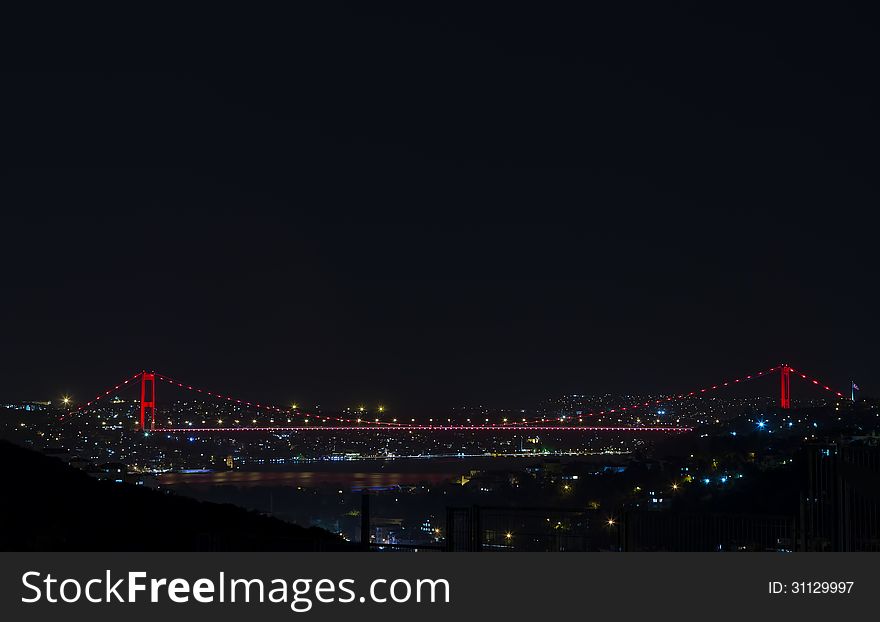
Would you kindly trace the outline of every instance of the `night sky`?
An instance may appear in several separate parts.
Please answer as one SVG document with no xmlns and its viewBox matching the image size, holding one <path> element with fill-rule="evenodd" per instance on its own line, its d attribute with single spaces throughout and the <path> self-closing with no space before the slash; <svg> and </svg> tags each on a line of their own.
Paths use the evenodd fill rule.
<svg viewBox="0 0 880 622">
<path fill-rule="evenodd" d="M 877 256 L 878 156 L 877 23 L 836 3 L 819 12 L 800 6 L 781 13 L 662 8 L 538 14 L 510 9 L 460 13 L 374 12 L 328 3 L 319 13 L 202 16 L 174 23 L 176 38 L 192 37 L 173 66 L 142 53 L 148 73 L 107 66 L 88 74 L 3 74 L 4 168 L 0 174 L 2 301 L 0 305 L 0 399 L 53 399 L 67 392 L 81 400 L 145 367 L 246 398 L 339 407 L 380 401 L 399 413 L 435 412 L 462 403 L 519 407 L 559 393 L 675 391 L 787 361 L 846 391 L 850 377 L 875 395 L 878 375 Z M 169 56 L 169 42 L 159 37 L 153 44 Z M 794 398 L 812 394 L 793 383 Z"/>
</svg>

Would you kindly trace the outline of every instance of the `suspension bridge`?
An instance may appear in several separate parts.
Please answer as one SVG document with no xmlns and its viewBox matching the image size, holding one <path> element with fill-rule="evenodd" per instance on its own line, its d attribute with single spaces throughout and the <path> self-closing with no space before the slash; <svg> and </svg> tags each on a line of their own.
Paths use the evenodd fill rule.
<svg viewBox="0 0 880 622">
<path fill-rule="evenodd" d="M 570 417 L 523 419 L 519 421 L 502 421 L 497 423 L 435 424 L 432 419 L 429 423 L 386 421 L 379 418 L 353 417 L 345 415 L 313 414 L 297 408 L 245 400 L 183 382 L 154 371 L 141 371 L 111 387 L 62 416 L 62 420 L 81 415 L 106 403 L 109 398 L 128 388 L 140 385 L 139 430 L 146 432 L 219 432 L 224 433 L 294 431 L 319 431 L 332 432 L 372 430 L 441 432 L 446 431 L 478 432 L 483 431 L 553 431 L 661 433 L 679 433 L 692 431 L 692 427 L 676 425 L 591 425 L 583 421 L 588 418 L 627 414 L 639 410 L 701 397 L 760 378 L 779 374 L 779 407 L 783 410 L 791 409 L 791 376 L 799 378 L 837 398 L 845 398 L 844 394 L 785 363 L 773 367 L 688 391 L 667 394 L 663 397 L 580 414 L 575 424 Z M 282 422 L 272 426 L 252 420 L 253 425 L 223 426 L 220 420 L 216 426 L 194 426 L 191 421 L 186 427 L 157 425 L 157 387 L 160 383 L 200 396 L 204 399 L 263 412 L 282 418 Z"/>
</svg>

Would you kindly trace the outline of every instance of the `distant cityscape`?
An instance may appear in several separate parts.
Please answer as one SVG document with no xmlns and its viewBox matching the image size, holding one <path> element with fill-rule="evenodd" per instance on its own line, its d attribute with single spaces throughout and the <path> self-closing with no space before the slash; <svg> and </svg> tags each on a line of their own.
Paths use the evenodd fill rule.
<svg viewBox="0 0 880 622">
<path fill-rule="evenodd" d="M 458 407 L 446 418 L 406 419 L 407 423 L 458 426 L 488 426 L 476 434 L 471 432 L 406 430 L 400 433 L 370 429 L 348 434 L 331 429 L 322 433 L 321 427 L 333 428 L 337 418 L 348 412 L 295 411 L 285 417 L 267 416 L 264 412 L 238 405 L 203 401 L 174 401 L 161 407 L 160 428 L 142 431 L 136 423 L 140 401 L 116 398 L 67 418 L 65 408 L 49 401 L 2 404 L 7 413 L 3 423 L 8 433 L 14 430 L 43 451 L 55 448 L 73 452 L 90 464 L 121 462 L 135 473 L 160 473 L 184 469 L 242 468 L 246 466 L 365 459 L 500 456 L 562 456 L 630 454 L 653 444 L 652 436 L 629 433 L 575 434 L 547 430 L 515 432 L 515 428 L 493 431 L 491 427 L 536 420 L 593 426 L 661 427 L 670 426 L 699 428 L 703 437 L 728 429 L 735 436 L 739 425 L 767 426 L 766 433 L 798 433 L 814 439 L 816 430 L 807 419 L 787 412 L 779 426 L 770 426 L 774 404 L 770 398 L 697 398 L 644 411 L 583 418 L 583 413 L 652 400 L 654 396 L 573 395 L 545 401 L 539 408 L 512 410 L 481 407 Z M 363 428 L 380 421 L 394 422 L 398 420 L 364 408 L 355 411 Z M 270 429 L 277 426 L 280 430 L 263 433 L 252 431 L 245 435 L 225 431 L 231 427 L 246 430 L 253 428 Z M 282 429 L 293 424 L 315 429 L 307 433 Z M 192 428 L 200 432 L 164 432 L 163 428 Z M 818 408 L 827 404 L 823 399 L 804 405 Z M 204 433 L 204 429 L 219 428 L 217 432 Z M 838 413 L 842 402 L 834 403 Z"/>
<path fill-rule="evenodd" d="M 663 396 L 609 396 L 566 395 L 524 409 L 455 408 L 446 417 L 405 419 L 409 424 L 485 426 L 478 431 L 369 428 L 348 431 L 320 430 L 340 418 L 355 417 L 356 423 L 396 422 L 400 418 L 381 408 L 358 407 L 341 413 L 293 407 L 288 415 L 269 414 L 258 408 L 206 400 L 175 400 L 157 405 L 157 428 L 142 430 L 138 422 L 140 401 L 117 397 L 67 416 L 72 404 L 56 401 L 3 403 L 0 430 L 3 437 L 115 485 L 134 485 L 211 502 L 230 503 L 292 523 L 323 528 L 347 541 L 378 550 L 774 550 L 880 550 L 876 479 L 880 470 L 880 404 L 872 400 L 818 399 L 793 403 L 787 410 L 765 397 L 697 397 L 637 410 L 617 410 L 621 404 L 645 404 Z M 627 431 L 585 431 L 509 428 L 516 421 L 541 421 L 563 426 L 627 426 Z M 688 433 L 668 433 L 646 431 L 667 426 L 693 429 Z M 612 409 L 614 413 L 585 417 L 585 413 Z M 284 430 L 293 423 L 310 429 Z"/>
</svg>

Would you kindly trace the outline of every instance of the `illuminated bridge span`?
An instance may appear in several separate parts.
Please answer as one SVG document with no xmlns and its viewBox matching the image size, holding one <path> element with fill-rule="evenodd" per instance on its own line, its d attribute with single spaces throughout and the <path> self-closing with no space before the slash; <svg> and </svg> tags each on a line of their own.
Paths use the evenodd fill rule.
<svg viewBox="0 0 880 622">
<path fill-rule="evenodd" d="M 839 398 L 844 398 L 844 394 L 784 363 L 771 368 L 690 391 L 675 393 L 653 400 L 578 415 L 576 424 L 571 417 L 546 418 L 496 423 L 474 424 L 446 424 L 402 423 L 373 419 L 306 413 L 295 407 L 286 408 L 275 405 L 244 400 L 182 382 L 156 372 L 142 371 L 103 392 L 90 401 L 67 413 L 62 419 L 82 413 L 128 387 L 140 384 L 140 409 L 139 426 L 142 431 L 169 432 L 220 432 L 224 433 L 294 431 L 359 431 L 372 430 L 441 432 L 448 431 L 482 432 L 487 431 L 552 431 L 666 433 L 678 433 L 692 431 L 690 427 L 668 425 L 619 425 L 601 426 L 582 424 L 583 418 L 628 413 L 634 410 L 687 400 L 755 379 L 778 373 L 780 380 L 780 409 L 789 409 L 791 405 L 790 378 L 794 375 Z M 256 425 L 223 426 L 220 420 L 217 427 L 177 427 L 156 425 L 156 382 L 163 382 L 178 388 L 208 397 L 216 401 L 263 411 L 276 416 L 284 416 L 287 422 L 276 426 Z"/>
<path fill-rule="evenodd" d="M 692 428 L 683 426 L 594 426 L 572 425 L 520 425 L 516 426 L 492 424 L 478 425 L 445 425 L 401 424 L 382 428 L 383 431 L 483 431 L 590 431 L 613 432 L 665 432 L 676 433 L 692 431 Z M 190 427 L 180 428 L 158 427 L 153 430 L 157 432 L 237 432 L 246 431 L 267 432 L 290 431 L 354 431 L 377 430 L 376 426 L 362 425 L 273 426 L 223 427 Z"/>
</svg>

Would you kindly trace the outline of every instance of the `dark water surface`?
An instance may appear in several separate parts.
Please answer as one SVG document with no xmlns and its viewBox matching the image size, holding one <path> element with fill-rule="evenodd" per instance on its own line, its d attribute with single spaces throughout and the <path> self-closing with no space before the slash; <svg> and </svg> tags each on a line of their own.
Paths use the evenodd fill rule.
<svg viewBox="0 0 880 622">
<path fill-rule="evenodd" d="M 302 487 L 307 488 L 328 486 L 351 487 L 384 487 L 400 485 L 439 484 L 448 482 L 474 470 L 517 470 L 542 462 L 542 457 L 448 457 L 425 459 L 398 458 L 385 460 L 322 461 L 244 470 L 218 471 L 203 473 L 167 473 L 158 477 L 163 486 L 235 486 L 240 487 L 279 486 Z M 622 458 L 618 456 L 558 457 L 563 462 L 574 460 L 608 464 L 619 462 Z"/>
</svg>

